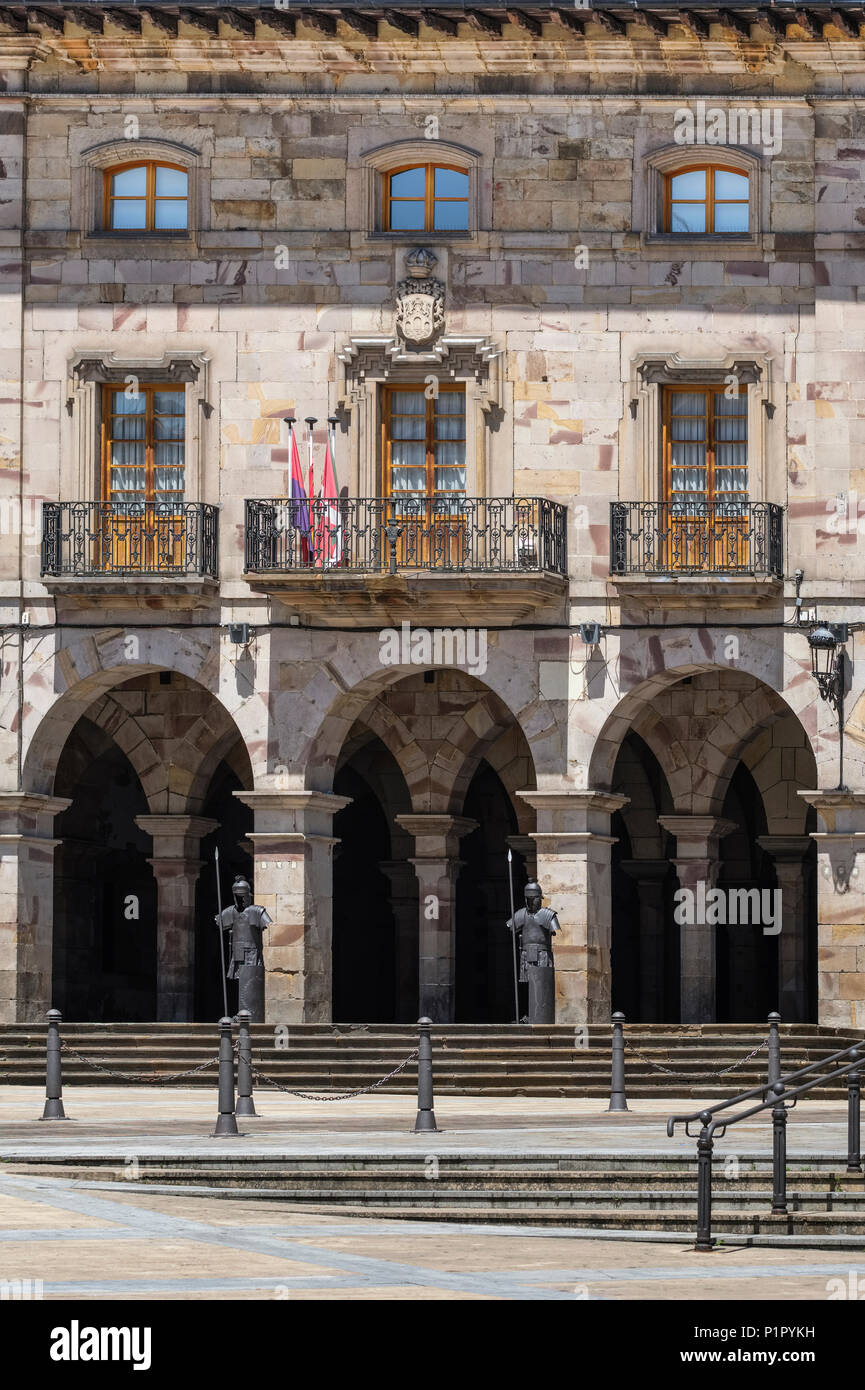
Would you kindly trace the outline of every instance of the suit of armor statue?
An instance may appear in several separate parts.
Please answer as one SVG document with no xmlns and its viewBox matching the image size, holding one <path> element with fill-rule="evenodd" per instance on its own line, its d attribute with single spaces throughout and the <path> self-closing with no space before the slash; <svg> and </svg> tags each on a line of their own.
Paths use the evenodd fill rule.
<svg viewBox="0 0 865 1390">
<path fill-rule="evenodd" d="M 243 878 L 236 878 L 232 888 L 234 905 L 226 908 L 216 919 L 222 930 L 230 932 L 230 963 L 226 978 L 238 980 L 238 1011 L 248 1010 L 253 1022 L 264 1022 L 264 987 L 263 932 L 271 923 L 272 919 L 263 907 L 253 904 L 250 885 Z"/>
<path fill-rule="evenodd" d="M 529 882 L 525 889 L 525 907 L 518 910 L 507 923 L 508 929 L 519 933 L 520 947 L 520 982 L 528 984 L 528 1022 L 544 1024 L 555 1022 L 555 983 L 552 938 L 560 929 L 556 914 L 553 910 L 542 907 L 542 890 L 536 882 Z"/>
</svg>

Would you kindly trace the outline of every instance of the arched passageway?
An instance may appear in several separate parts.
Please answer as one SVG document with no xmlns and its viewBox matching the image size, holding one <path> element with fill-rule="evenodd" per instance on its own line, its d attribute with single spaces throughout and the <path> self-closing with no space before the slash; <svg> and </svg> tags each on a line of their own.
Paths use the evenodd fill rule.
<svg viewBox="0 0 865 1390">
<path fill-rule="evenodd" d="M 83 1021 L 146 1021 L 156 1017 L 156 883 L 148 861 L 149 838 L 136 823 L 136 817 L 147 813 L 147 802 L 132 764 L 108 734 L 84 717 L 76 725 L 59 759 L 56 781 L 57 795 L 71 799 L 71 805 L 57 817 L 54 890 L 53 1004 L 66 1018 Z"/>
<path fill-rule="evenodd" d="M 251 859 L 245 837 L 252 828 L 252 814 L 233 793 L 251 785 L 249 760 L 238 730 L 222 705 L 201 685 L 173 671 L 137 675 L 112 689 L 101 691 L 68 733 L 57 763 L 53 792 L 70 803 L 57 817 L 51 953 L 52 1001 L 70 1019 L 85 1021 L 213 1020 L 223 1013 L 216 925 L 215 846 L 220 846 L 224 902 L 235 872 L 250 873 Z"/>
<path fill-rule="evenodd" d="M 816 828 L 814 812 L 797 793 L 816 784 L 816 767 L 809 741 L 797 718 L 774 690 L 738 670 L 712 670 L 690 674 L 641 701 L 627 696 L 630 724 L 620 730 L 611 788 L 628 800 L 613 817 L 611 962 L 613 1007 L 640 1022 L 752 1022 L 777 1008 L 788 1022 L 816 1018 L 816 850 L 810 834 Z M 598 741 L 609 761 L 610 737 Z"/>
</svg>

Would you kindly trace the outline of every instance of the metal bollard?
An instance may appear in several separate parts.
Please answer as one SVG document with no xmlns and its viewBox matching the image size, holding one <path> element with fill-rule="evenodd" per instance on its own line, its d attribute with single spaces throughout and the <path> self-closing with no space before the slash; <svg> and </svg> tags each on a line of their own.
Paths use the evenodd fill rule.
<svg viewBox="0 0 865 1390">
<path fill-rule="evenodd" d="M 220 1036 L 218 1078 L 218 1101 L 219 1111 L 215 1128 L 212 1132 L 212 1137 L 238 1134 L 235 1112 L 234 1085 L 234 1057 L 231 1034 L 232 1028 L 232 1020 L 226 1016 L 219 1021 Z"/>
<path fill-rule="evenodd" d="M 423 1017 L 418 1020 L 419 1035 L 418 1052 L 418 1108 L 414 1130 L 415 1133 L 438 1131 L 434 1111 L 431 1021 L 428 1017 Z"/>
<path fill-rule="evenodd" d="M 626 1016 L 620 1011 L 612 1014 L 612 1024 L 613 1030 L 612 1045 L 611 1092 L 608 1112 L 627 1112 L 628 1108 L 625 1091 L 625 1053 L 623 1028 Z"/>
<path fill-rule="evenodd" d="M 773 1185 L 772 1214 L 787 1215 L 786 1185 L 787 1180 L 786 1169 L 786 1141 L 787 1109 L 782 1100 L 785 1093 L 783 1083 L 779 1081 L 772 1086 L 772 1094 L 778 1098 L 772 1111 L 773 1129 Z"/>
<path fill-rule="evenodd" d="M 62 1018 L 60 1011 L 52 1009 L 47 1012 L 48 1028 L 46 1051 L 46 1098 L 41 1120 L 66 1119 L 62 1098 L 61 1046 L 60 1025 Z"/>
<path fill-rule="evenodd" d="M 861 1087 L 861 1076 L 858 1067 L 847 1074 L 848 1090 L 848 1147 L 847 1172 L 862 1172 L 860 1113 Z M 850 1055 L 850 1060 L 858 1062 L 861 1054 L 856 1050 Z"/>
<path fill-rule="evenodd" d="M 702 1128 L 697 1144 L 697 1163 L 698 1167 L 697 1196 L 698 1200 L 697 1221 L 697 1233 L 695 1251 L 711 1251 L 715 1244 L 711 1233 L 713 1140 L 708 1129 L 712 1118 L 709 1112 L 703 1111 L 700 1117 Z"/>
<path fill-rule="evenodd" d="M 781 1020 L 779 1013 L 773 1012 L 768 1015 L 769 1032 L 768 1038 L 767 1089 L 763 1100 L 770 1099 L 772 1089 L 781 1078 L 781 1055 L 779 1025 Z"/>
<path fill-rule="evenodd" d="M 251 1013 L 247 1010 L 242 1010 L 236 1015 L 239 1027 L 238 1040 L 237 1086 L 236 1116 L 257 1116 L 253 1100 L 252 1055 L 250 1029 Z"/>
</svg>

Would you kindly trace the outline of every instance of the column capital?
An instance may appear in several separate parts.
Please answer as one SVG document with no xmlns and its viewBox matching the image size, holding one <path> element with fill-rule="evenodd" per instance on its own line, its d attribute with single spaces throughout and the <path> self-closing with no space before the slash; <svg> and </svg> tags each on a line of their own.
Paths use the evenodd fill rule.
<svg viewBox="0 0 865 1390">
<path fill-rule="evenodd" d="M 853 833 L 865 831 L 865 792 L 829 790 L 799 790 L 797 794 L 815 808 L 827 832 L 832 833 Z"/>
<path fill-rule="evenodd" d="M 615 793 L 594 789 L 574 789 L 540 790 L 529 788 L 515 793 L 537 812 L 537 830 L 534 835 L 560 835 L 574 836 L 609 835 L 610 816 L 630 802 L 629 797 Z"/>
<path fill-rule="evenodd" d="M 197 868 L 199 864 L 197 857 L 201 839 L 218 828 L 218 822 L 211 818 L 186 815 L 155 815 L 146 814 L 133 817 L 137 826 L 153 839 L 153 858 L 149 862 L 156 860 L 195 860 Z"/>
<path fill-rule="evenodd" d="M 800 835 L 768 835 L 756 836 L 757 843 L 764 851 L 771 855 L 777 865 L 798 865 L 811 846 L 811 836 L 806 834 Z"/>
<path fill-rule="evenodd" d="M 350 804 L 353 798 L 315 790 L 264 790 L 236 791 L 232 794 L 254 811 L 256 832 L 329 834 L 332 828 L 332 818 L 339 811 Z"/>
<path fill-rule="evenodd" d="M 457 852 L 460 839 L 478 827 L 478 822 L 466 817 L 435 813 L 407 813 L 394 816 L 395 822 L 405 831 L 415 838 L 415 858 L 420 859 L 431 859 L 452 858 Z"/>
<path fill-rule="evenodd" d="M 0 836 L 4 839 L 40 839 L 48 841 L 52 839 L 54 817 L 66 810 L 72 803 L 71 799 L 42 794 L 15 791 L 11 792 L 0 792 Z"/>
<path fill-rule="evenodd" d="M 704 858 L 710 853 L 719 840 L 738 828 L 737 823 L 725 818 L 707 815 L 669 814 L 658 816 L 659 824 L 677 839 L 676 858 Z"/>
</svg>

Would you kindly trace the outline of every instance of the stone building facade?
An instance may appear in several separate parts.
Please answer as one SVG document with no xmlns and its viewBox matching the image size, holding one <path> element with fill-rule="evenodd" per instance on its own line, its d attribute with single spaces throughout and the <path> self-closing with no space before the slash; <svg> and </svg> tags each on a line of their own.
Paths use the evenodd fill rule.
<svg viewBox="0 0 865 1390">
<path fill-rule="evenodd" d="M 0 741 L 0 1019 L 32 1020 L 53 1003 L 77 1019 L 208 1019 L 219 1006 L 213 849 L 229 873 L 246 872 L 273 920 L 265 948 L 269 1021 L 512 1019 L 506 849 L 513 849 L 517 886 L 536 873 L 558 915 L 557 1018 L 604 1022 L 612 1004 L 645 1021 L 750 1020 L 777 1006 L 785 1018 L 865 1028 L 865 704 L 856 630 L 847 641 L 844 790 L 838 786 L 838 717 L 811 677 L 810 624 L 865 621 L 861 492 L 865 491 L 865 206 L 865 50 L 854 21 L 693 7 L 439 10 L 194 5 L 190 7 L 5 5 L 0 21 L 0 375 L 0 605 L 3 617 Z M 674 891 L 702 884 L 782 892 L 781 927 L 675 923 Z M 316 493 L 330 443 L 338 492 L 300 520 L 292 498 L 291 416 L 306 483 L 306 417 L 312 417 Z M 427 182 L 401 206 L 394 175 L 416 169 Z M 399 478 L 421 499 L 419 512 L 400 511 Z"/>
</svg>

